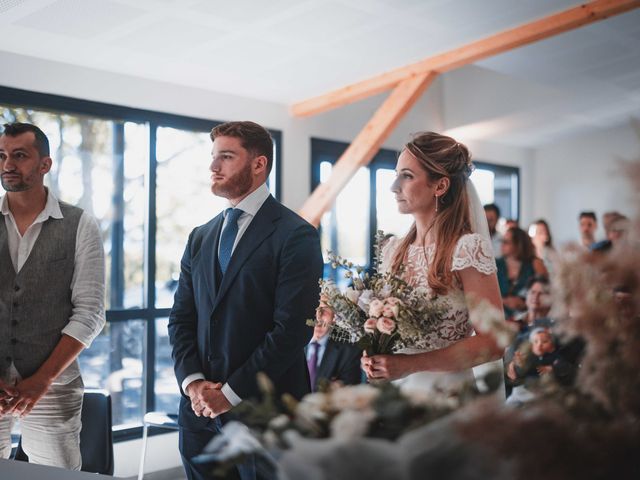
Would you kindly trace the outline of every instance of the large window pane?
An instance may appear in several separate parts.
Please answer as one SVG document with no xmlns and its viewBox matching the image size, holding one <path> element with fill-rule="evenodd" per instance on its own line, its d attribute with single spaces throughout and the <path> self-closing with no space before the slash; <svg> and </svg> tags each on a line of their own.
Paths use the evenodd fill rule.
<svg viewBox="0 0 640 480">
<path fill-rule="evenodd" d="M 519 216 L 519 171 L 517 168 L 499 165 L 495 165 L 482 162 L 476 162 L 476 168 L 470 177 L 474 184 L 478 192 L 480 199 L 483 204 L 494 203 L 499 206 L 503 218 L 517 220 Z"/>
<path fill-rule="evenodd" d="M 321 219 L 321 246 L 325 265 L 328 263 L 328 252 L 337 249 L 335 235 L 335 206 L 332 209 L 324 213 Z M 327 182 L 331 173 L 332 165 L 330 162 L 324 161 L 320 163 L 320 182 L 323 183 Z"/>
<path fill-rule="evenodd" d="M 338 239 L 338 253 L 358 265 L 366 265 L 368 261 L 369 223 L 369 168 L 360 168 L 348 184 L 337 197 L 335 210 Z"/>
<path fill-rule="evenodd" d="M 147 200 L 147 193 L 145 188 L 146 174 L 149 158 L 149 124 L 138 124 L 127 121 L 124 125 L 124 137 L 125 141 L 124 156 L 122 202 L 124 213 L 124 219 L 122 227 L 123 239 L 122 243 L 123 261 L 121 267 L 121 273 L 123 282 L 121 307 L 126 308 L 144 307 L 144 257 L 145 235 L 145 220 Z"/>
<path fill-rule="evenodd" d="M 91 348 L 84 350 L 80 357 L 80 361 L 84 383 L 87 388 L 100 388 L 108 390 L 112 398 L 113 426 L 121 426 L 127 424 L 141 424 L 143 412 L 143 360 L 145 352 L 146 334 L 146 322 L 141 320 L 131 320 L 119 322 L 108 322 L 103 331 L 94 341 Z"/>
<path fill-rule="evenodd" d="M 211 141 L 208 133 L 193 132 L 163 127 L 157 129 L 157 204 L 156 277 L 156 307 L 171 307 L 180 271 L 180 261 L 189 234 L 193 228 L 206 222 L 219 213 L 226 205 L 226 200 L 212 194 L 210 183 Z"/>
</svg>

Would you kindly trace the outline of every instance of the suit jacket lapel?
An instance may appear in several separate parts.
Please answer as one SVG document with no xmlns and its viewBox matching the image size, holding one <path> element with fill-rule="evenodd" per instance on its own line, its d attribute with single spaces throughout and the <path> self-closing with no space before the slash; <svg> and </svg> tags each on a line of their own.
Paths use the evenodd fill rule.
<svg viewBox="0 0 640 480">
<path fill-rule="evenodd" d="M 217 254 L 221 229 L 225 217 L 221 213 L 213 222 L 208 233 L 203 241 L 201 248 L 204 272 L 204 276 L 206 281 L 207 290 L 209 293 L 212 305 L 214 304 L 217 296 L 217 291 L 219 287 L 216 272 L 218 258 Z"/>
<path fill-rule="evenodd" d="M 329 340 L 326 345 L 324 353 L 321 361 L 318 367 L 317 376 L 319 378 L 325 378 L 331 380 L 329 376 L 330 372 L 334 369 L 334 365 L 336 361 L 335 346 L 331 340 Z"/>
<path fill-rule="evenodd" d="M 268 237 L 272 234 L 276 227 L 274 223 L 280 216 L 275 199 L 269 196 L 255 216 L 240 240 L 233 253 L 226 271 L 219 286 L 215 300 L 213 309 L 214 311 L 220 302 L 221 298 L 225 295 L 234 279 L 244 264 L 250 257 L 254 250 Z M 217 247 L 216 249 L 216 259 L 217 257 Z"/>
</svg>

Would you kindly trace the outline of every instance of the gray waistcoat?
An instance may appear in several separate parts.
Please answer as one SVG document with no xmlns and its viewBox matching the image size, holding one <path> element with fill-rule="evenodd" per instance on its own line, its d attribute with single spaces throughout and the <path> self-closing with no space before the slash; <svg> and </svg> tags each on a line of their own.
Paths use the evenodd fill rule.
<svg viewBox="0 0 640 480">
<path fill-rule="evenodd" d="M 74 270 L 76 235 L 82 210 L 59 201 L 64 219 L 50 218 L 43 223 L 41 231 L 28 258 L 19 273 L 15 272 L 9 253 L 7 233 L 4 216 L 0 215 L 0 378 L 5 377 L 12 361 L 23 379 L 31 376 L 47 359 L 61 338 L 61 331 L 67 324 L 72 313 L 71 292 L 71 282 Z M 66 383 L 79 376 L 78 365 L 75 361 L 59 378 L 57 382 Z"/>
</svg>

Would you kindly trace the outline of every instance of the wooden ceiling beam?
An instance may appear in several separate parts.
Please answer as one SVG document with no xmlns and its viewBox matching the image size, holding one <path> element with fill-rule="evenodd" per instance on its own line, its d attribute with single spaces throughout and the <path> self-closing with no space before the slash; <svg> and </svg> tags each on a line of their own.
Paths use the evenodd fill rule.
<svg viewBox="0 0 640 480">
<path fill-rule="evenodd" d="M 434 72 L 429 72 L 411 76 L 398 84 L 335 164 L 328 181 L 319 185 L 301 208 L 299 214 L 309 222 L 317 227 L 320 223 L 323 213 L 329 209 L 342 189 L 356 173 L 360 167 L 367 165 L 406 113 L 415 103 L 438 75 Z"/>
<path fill-rule="evenodd" d="M 290 108 L 293 116 L 310 116 L 343 106 L 390 89 L 408 78 L 434 72 L 442 73 L 486 58 L 519 47 L 640 7 L 640 0 L 596 0 L 519 26 L 420 61 L 371 78 L 295 104 Z"/>
</svg>

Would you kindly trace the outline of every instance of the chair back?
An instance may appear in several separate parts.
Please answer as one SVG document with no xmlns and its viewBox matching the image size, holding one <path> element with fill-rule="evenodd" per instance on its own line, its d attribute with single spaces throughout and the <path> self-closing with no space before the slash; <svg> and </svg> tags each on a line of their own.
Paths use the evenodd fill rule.
<svg viewBox="0 0 640 480">
<path fill-rule="evenodd" d="M 112 417 L 111 398 L 108 392 L 101 390 L 86 390 L 84 394 L 82 411 L 81 415 L 82 421 L 82 429 L 80 435 L 80 445 L 82 460 L 82 471 L 108 475 L 112 475 L 114 470 L 112 427 Z"/>
<path fill-rule="evenodd" d="M 112 421 L 111 398 L 108 392 L 101 390 L 85 390 L 81 414 L 82 427 L 80 435 L 80 446 L 82 462 L 81 470 L 85 472 L 113 475 L 114 467 L 112 429 Z M 28 457 L 22 448 L 21 439 L 13 459 L 29 462 Z"/>
</svg>

